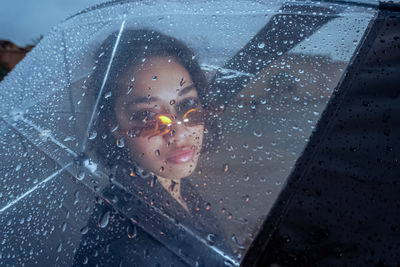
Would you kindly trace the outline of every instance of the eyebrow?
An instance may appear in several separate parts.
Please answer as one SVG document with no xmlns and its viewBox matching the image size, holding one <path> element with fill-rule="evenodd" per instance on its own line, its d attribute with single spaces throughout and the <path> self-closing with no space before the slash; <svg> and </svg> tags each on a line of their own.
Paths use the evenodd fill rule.
<svg viewBox="0 0 400 267">
<path fill-rule="evenodd" d="M 145 97 L 141 97 L 127 103 L 129 105 L 133 104 L 146 103 L 158 101 L 161 99 L 158 97 L 149 97 L 151 98 Z M 195 84 L 192 84 L 187 86 L 182 89 L 179 90 L 178 96 L 181 96 L 190 92 L 191 91 L 196 89 L 194 85 Z"/>
</svg>

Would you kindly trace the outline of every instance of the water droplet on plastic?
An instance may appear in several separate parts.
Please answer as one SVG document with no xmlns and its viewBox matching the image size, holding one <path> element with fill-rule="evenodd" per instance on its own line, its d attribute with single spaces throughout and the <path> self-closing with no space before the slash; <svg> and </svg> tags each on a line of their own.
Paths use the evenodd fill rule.
<svg viewBox="0 0 400 267">
<path fill-rule="evenodd" d="M 249 175 L 245 175 L 247 176 L 243 177 L 244 182 L 245 181 L 249 181 L 250 177 Z"/>
<path fill-rule="evenodd" d="M 57 247 L 57 251 L 59 254 L 62 250 L 62 243 L 60 243 Z"/>
<path fill-rule="evenodd" d="M 18 164 L 15 169 L 15 171 L 19 171 L 21 169 L 22 165 L 23 164 Z"/>
<path fill-rule="evenodd" d="M 232 235 L 232 240 L 235 245 L 240 249 L 245 249 L 245 247 L 239 243 L 239 242 L 235 234 Z"/>
<path fill-rule="evenodd" d="M 176 102 L 173 98 L 169 103 L 170 105 L 174 105 Z"/>
<path fill-rule="evenodd" d="M 113 127 L 111 131 L 112 132 L 114 132 L 118 130 L 119 126 L 120 125 L 117 125 Z"/>
<path fill-rule="evenodd" d="M 206 203 L 205 205 L 205 209 L 208 210 L 212 209 L 211 208 L 211 204 L 210 203 Z"/>
<path fill-rule="evenodd" d="M 76 139 L 73 137 L 68 136 L 66 137 L 65 137 L 63 141 L 65 142 L 69 141 L 73 141 Z"/>
<path fill-rule="evenodd" d="M 226 164 L 224 164 L 224 172 L 227 172 L 229 170 L 229 166 L 226 162 Z"/>
<path fill-rule="evenodd" d="M 265 43 L 261 42 L 262 43 L 258 43 L 258 48 L 262 49 L 263 48 L 265 47 Z"/>
<path fill-rule="evenodd" d="M 133 86 L 129 86 L 126 94 L 128 95 L 129 94 L 133 91 Z"/>
<path fill-rule="evenodd" d="M 157 149 L 155 152 L 155 156 L 158 156 L 156 157 L 160 156 L 160 150 Z"/>
<path fill-rule="evenodd" d="M 132 77 L 131 80 L 131 82 L 134 82 L 135 81 L 135 77 Z"/>
<path fill-rule="evenodd" d="M 89 131 L 88 138 L 90 140 L 92 140 L 96 138 L 97 136 L 97 132 L 95 131 L 91 131 L 90 133 Z"/>
<path fill-rule="evenodd" d="M 152 79 L 153 81 L 157 80 L 157 76 L 153 76 Z"/>
<path fill-rule="evenodd" d="M 110 217 L 110 211 L 105 212 L 102 216 L 101 216 L 99 220 L 98 225 L 100 228 L 104 228 L 108 225 Z"/>
<path fill-rule="evenodd" d="M 161 172 L 165 171 L 164 170 L 164 167 L 162 167 L 158 170 Z"/>
<path fill-rule="evenodd" d="M 85 177 L 85 172 L 81 171 L 83 172 L 79 172 L 76 177 L 76 179 L 80 180 L 80 181 L 84 179 Z"/>
<path fill-rule="evenodd" d="M 85 226 L 86 227 L 83 227 L 80 231 L 81 234 L 84 235 L 88 233 L 89 229 L 89 228 Z"/>
<path fill-rule="evenodd" d="M 262 137 L 262 133 L 257 131 L 255 131 L 253 132 L 254 136 L 258 137 Z"/>
<path fill-rule="evenodd" d="M 135 238 L 137 236 L 137 232 L 136 225 L 132 224 L 134 223 L 129 223 L 127 227 L 127 232 L 128 238 Z"/>
<path fill-rule="evenodd" d="M 207 237 L 207 241 L 209 245 L 213 245 L 215 242 L 215 235 L 213 234 L 208 234 Z"/>
<path fill-rule="evenodd" d="M 112 92 L 110 91 L 106 93 L 104 97 L 106 99 L 110 98 L 112 96 Z"/>
<path fill-rule="evenodd" d="M 65 232 L 67 225 L 67 224 L 68 223 L 64 222 L 61 227 L 61 232 Z"/>
<path fill-rule="evenodd" d="M 121 138 L 117 140 L 117 147 L 122 148 L 123 148 L 125 144 L 124 145 L 124 140 L 125 139 Z"/>
</svg>

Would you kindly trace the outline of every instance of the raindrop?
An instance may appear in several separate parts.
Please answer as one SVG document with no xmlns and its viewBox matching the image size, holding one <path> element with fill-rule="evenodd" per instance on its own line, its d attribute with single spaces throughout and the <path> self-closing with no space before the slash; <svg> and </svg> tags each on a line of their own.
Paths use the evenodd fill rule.
<svg viewBox="0 0 400 267">
<path fill-rule="evenodd" d="M 180 86 L 182 87 L 186 82 L 185 78 L 182 78 L 180 82 Z"/>
<path fill-rule="evenodd" d="M 67 224 L 68 223 L 64 222 L 61 227 L 61 232 L 65 232 L 67 225 Z"/>
<path fill-rule="evenodd" d="M 208 234 L 207 237 L 207 241 L 209 245 L 213 245 L 215 242 L 215 235 L 213 234 Z"/>
<path fill-rule="evenodd" d="M 249 175 L 245 175 L 245 177 L 243 177 L 244 182 L 245 181 L 249 181 L 250 177 Z"/>
<path fill-rule="evenodd" d="M 100 228 L 104 228 L 108 225 L 110 217 L 110 211 L 105 212 L 102 216 L 101 216 L 99 220 L 98 225 Z"/>
<path fill-rule="evenodd" d="M 101 52 L 98 57 L 100 58 L 101 57 L 105 54 L 105 52 Z"/>
<path fill-rule="evenodd" d="M 65 142 L 69 141 L 73 141 L 76 139 L 73 137 L 68 136 L 66 137 L 65 137 L 63 141 Z"/>
<path fill-rule="evenodd" d="M 57 252 L 60 253 L 62 250 L 62 243 L 60 243 L 57 248 Z"/>
<path fill-rule="evenodd" d="M 249 200 L 250 196 L 249 195 L 245 195 L 244 197 L 243 195 L 243 198 L 246 203 L 250 201 Z"/>
<path fill-rule="evenodd" d="M 117 147 L 122 148 L 123 148 L 125 144 L 124 145 L 124 140 L 125 139 L 121 138 L 117 140 Z"/>
<path fill-rule="evenodd" d="M 245 247 L 239 243 L 239 242 L 235 234 L 232 235 L 232 240 L 236 246 L 240 249 L 245 249 Z"/>
<path fill-rule="evenodd" d="M 127 95 L 131 93 L 133 89 L 133 86 L 129 86 L 128 89 L 127 94 L 126 92 Z"/>
<path fill-rule="evenodd" d="M 227 260 L 224 261 L 224 266 L 229 267 L 233 267 L 234 265 L 231 261 Z"/>
<path fill-rule="evenodd" d="M 88 135 L 88 139 L 91 140 L 95 139 L 97 136 L 97 132 L 95 131 L 91 131 Z"/>
<path fill-rule="evenodd" d="M 131 80 L 131 82 L 134 82 L 135 81 L 135 77 L 132 77 Z"/>
<path fill-rule="evenodd" d="M 134 223 L 129 223 L 126 230 L 127 230 L 128 239 L 129 238 L 135 238 L 137 236 L 137 232 L 136 225 L 132 224 Z"/>
<path fill-rule="evenodd" d="M 206 210 L 210 210 L 211 208 L 211 204 L 210 203 L 206 203 L 205 208 Z"/>
<path fill-rule="evenodd" d="M 112 132 L 114 132 L 118 130 L 119 126 L 120 125 L 117 125 L 113 127 L 111 131 Z"/>
<path fill-rule="evenodd" d="M 160 156 L 160 150 L 157 149 L 155 152 L 155 154 L 156 156 Z"/>
<path fill-rule="evenodd" d="M 80 180 L 80 181 L 84 179 L 85 177 L 85 172 L 81 171 L 83 172 L 79 172 L 76 177 L 76 179 Z"/>
<path fill-rule="evenodd" d="M 89 228 L 85 226 L 86 227 L 83 227 L 80 231 L 81 234 L 84 235 L 88 233 L 89 229 Z"/>
<path fill-rule="evenodd" d="M 153 81 L 157 80 L 157 76 L 153 76 L 152 79 Z"/>
<path fill-rule="evenodd" d="M 104 98 L 107 99 L 111 97 L 112 96 L 112 92 L 110 91 L 106 93 Z"/>
<path fill-rule="evenodd" d="M 162 167 L 158 170 L 161 172 L 165 171 L 164 170 L 164 167 Z"/>
<path fill-rule="evenodd" d="M 263 49 L 265 47 L 265 43 L 262 42 L 258 44 L 258 48 Z"/>
<path fill-rule="evenodd" d="M 89 261 L 88 257 L 85 256 L 83 263 L 85 266 Z"/>
<path fill-rule="evenodd" d="M 15 169 L 15 171 L 19 171 L 21 169 L 22 165 L 23 164 L 18 164 Z"/>
<path fill-rule="evenodd" d="M 304 71 L 303 69 L 299 69 L 298 72 L 299 73 L 301 74 L 305 72 Z"/>
<path fill-rule="evenodd" d="M 262 137 L 262 133 L 258 131 L 255 131 L 253 132 L 254 136 L 258 137 Z"/>
<path fill-rule="evenodd" d="M 170 105 L 174 105 L 176 102 L 173 98 L 169 103 Z"/>
<path fill-rule="evenodd" d="M 226 164 L 224 164 L 224 172 L 227 172 L 229 170 L 229 166 L 226 162 Z"/>
</svg>

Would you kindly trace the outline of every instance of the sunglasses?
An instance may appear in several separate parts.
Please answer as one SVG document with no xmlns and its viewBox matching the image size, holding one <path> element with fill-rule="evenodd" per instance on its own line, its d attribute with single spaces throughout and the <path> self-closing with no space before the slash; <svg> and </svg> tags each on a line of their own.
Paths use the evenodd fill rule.
<svg viewBox="0 0 400 267">
<path fill-rule="evenodd" d="M 134 114 L 131 119 L 136 122 L 134 126 L 128 132 L 129 137 L 146 137 L 150 138 L 156 136 L 163 136 L 172 132 L 174 125 L 183 125 L 189 127 L 200 125 L 204 125 L 204 112 L 202 108 L 191 108 L 184 113 L 181 117 L 181 120 L 177 120 L 175 115 L 160 114 L 153 112 L 145 111 Z"/>
</svg>

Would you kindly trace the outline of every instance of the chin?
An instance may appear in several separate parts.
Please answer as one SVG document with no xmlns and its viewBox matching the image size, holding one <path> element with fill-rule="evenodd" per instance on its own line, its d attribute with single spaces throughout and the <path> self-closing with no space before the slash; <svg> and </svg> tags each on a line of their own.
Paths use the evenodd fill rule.
<svg viewBox="0 0 400 267">
<path fill-rule="evenodd" d="M 173 167 L 165 172 L 158 172 L 158 175 L 169 179 L 179 179 L 184 178 L 191 175 L 194 172 L 195 168 L 195 167 L 192 162 L 191 167 L 190 165 L 186 166 L 181 166 Z M 176 169 L 179 168 L 178 170 Z"/>
</svg>

